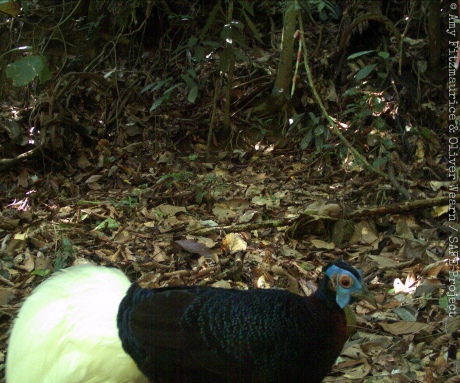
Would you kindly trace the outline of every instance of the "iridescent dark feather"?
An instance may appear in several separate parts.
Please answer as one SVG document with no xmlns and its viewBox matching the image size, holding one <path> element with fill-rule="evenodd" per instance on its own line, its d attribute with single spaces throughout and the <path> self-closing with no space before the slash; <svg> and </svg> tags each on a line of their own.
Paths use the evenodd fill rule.
<svg viewBox="0 0 460 383">
<path fill-rule="evenodd" d="M 120 306 L 118 317 L 118 325 L 124 349 L 132 356 L 141 371 L 154 383 L 184 382 L 188 383 L 201 382 L 249 382 L 254 383 L 297 382 L 320 383 L 331 369 L 347 338 L 347 329 L 344 311 L 338 304 L 333 282 L 326 273 L 330 273 L 334 281 L 338 277 L 335 273 L 347 272 L 355 278 L 358 285 L 362 280 L 360 273 L 344 262 L 338 261 L 330 271 L 328 267 L 316 293 L 310 297 L 304 297 L 281 290 L 255 290 L 245 291 L 204 287 L 189 287 L 165 288 L 150 290 L 142 289 L 135 284 L 130 288 Z"/>
</svg>

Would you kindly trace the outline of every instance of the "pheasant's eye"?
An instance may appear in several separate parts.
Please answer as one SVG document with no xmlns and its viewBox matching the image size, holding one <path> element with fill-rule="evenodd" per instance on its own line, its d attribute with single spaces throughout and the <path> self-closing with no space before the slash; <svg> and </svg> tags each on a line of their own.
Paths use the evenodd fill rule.
<svg viewBox="0 0 460 383">
<path fill-rule="evenodd" d="M 349 288 L 353 285 L 353 281 L 351 277 L 348 275 L 341 275 L 339 278 L 339 284 L 344 288 Z"/>
</svg>

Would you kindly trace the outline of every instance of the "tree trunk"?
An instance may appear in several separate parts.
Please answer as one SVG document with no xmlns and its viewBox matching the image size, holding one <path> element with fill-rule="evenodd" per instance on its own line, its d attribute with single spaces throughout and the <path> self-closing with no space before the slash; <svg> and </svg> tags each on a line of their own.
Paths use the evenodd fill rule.
<svg viewBox="0 0 460 383">
<path fill-rule="evenodd" d="M 435 70 L 439 67 L 441 55 L 441 33 L 440 18 L 441 14 L 440 7 L 441 6 L 439 1 L 428 0 L 428 38 L 429 42 L 430 64 L 431 69 Z"/>
<path fill-rule="evenodd" d="M 276 105 L 280 107 L 284 105 L 290 98 L 290 87 L 292 80 L 292 73 L 294 54 L 294 35 L 296 30 L 297 20 L 297 15 L 298 11 L 296 2 L 289 2 L 290 4 L 287 8 L 285 13 L 283 30 L 282 47 L 276 80 L 272 93 L 272 97 L 275 101 Z"/>
</svg>

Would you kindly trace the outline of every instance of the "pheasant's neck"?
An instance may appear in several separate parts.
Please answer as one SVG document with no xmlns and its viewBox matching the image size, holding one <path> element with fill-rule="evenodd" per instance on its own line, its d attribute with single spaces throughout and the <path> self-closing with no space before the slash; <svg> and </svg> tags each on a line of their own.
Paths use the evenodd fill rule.
<svg viewBox="0 0 460 383">
<path fill-rule="evenodd" d="M 324 277 L 320 282 L 317 290 L 314 295 L 317 300 L 323 303 L 325 303 L 330 310 L 339 311 L 343 311 L 339 306 L 336 301 L 336 292 L 332 291 L 329 286 L 329 277 Z"/>
</svg>

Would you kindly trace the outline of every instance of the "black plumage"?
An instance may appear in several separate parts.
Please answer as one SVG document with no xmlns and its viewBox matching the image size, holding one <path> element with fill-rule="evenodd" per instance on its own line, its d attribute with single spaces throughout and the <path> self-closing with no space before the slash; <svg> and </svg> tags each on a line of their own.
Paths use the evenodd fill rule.
<svg viewBox="0 0 460 383">
<path fill-rule="evenodd" d="M 344 262 L 339 261 L 325 269 L 325 274 L 316 293 L 308 298 L 281 290 L 254 290 L 246 291 L 205 287 L 179 287 L 152 289 L 142 289 L 136 284 L 132 285 L 120 305 L 117 318 L 120 338 L 124 349 L 134 360 L 140 369 L 152 382 L 159 383 L 177 382 L 186 383 L 202 382 L 255 383 L 295 382 L 319 383 L 329 371 L 347 339 L 347 325 L 343 309 L 348 303 L 352 293 L 368 294 L 359 272 Z"/>
</svg>

